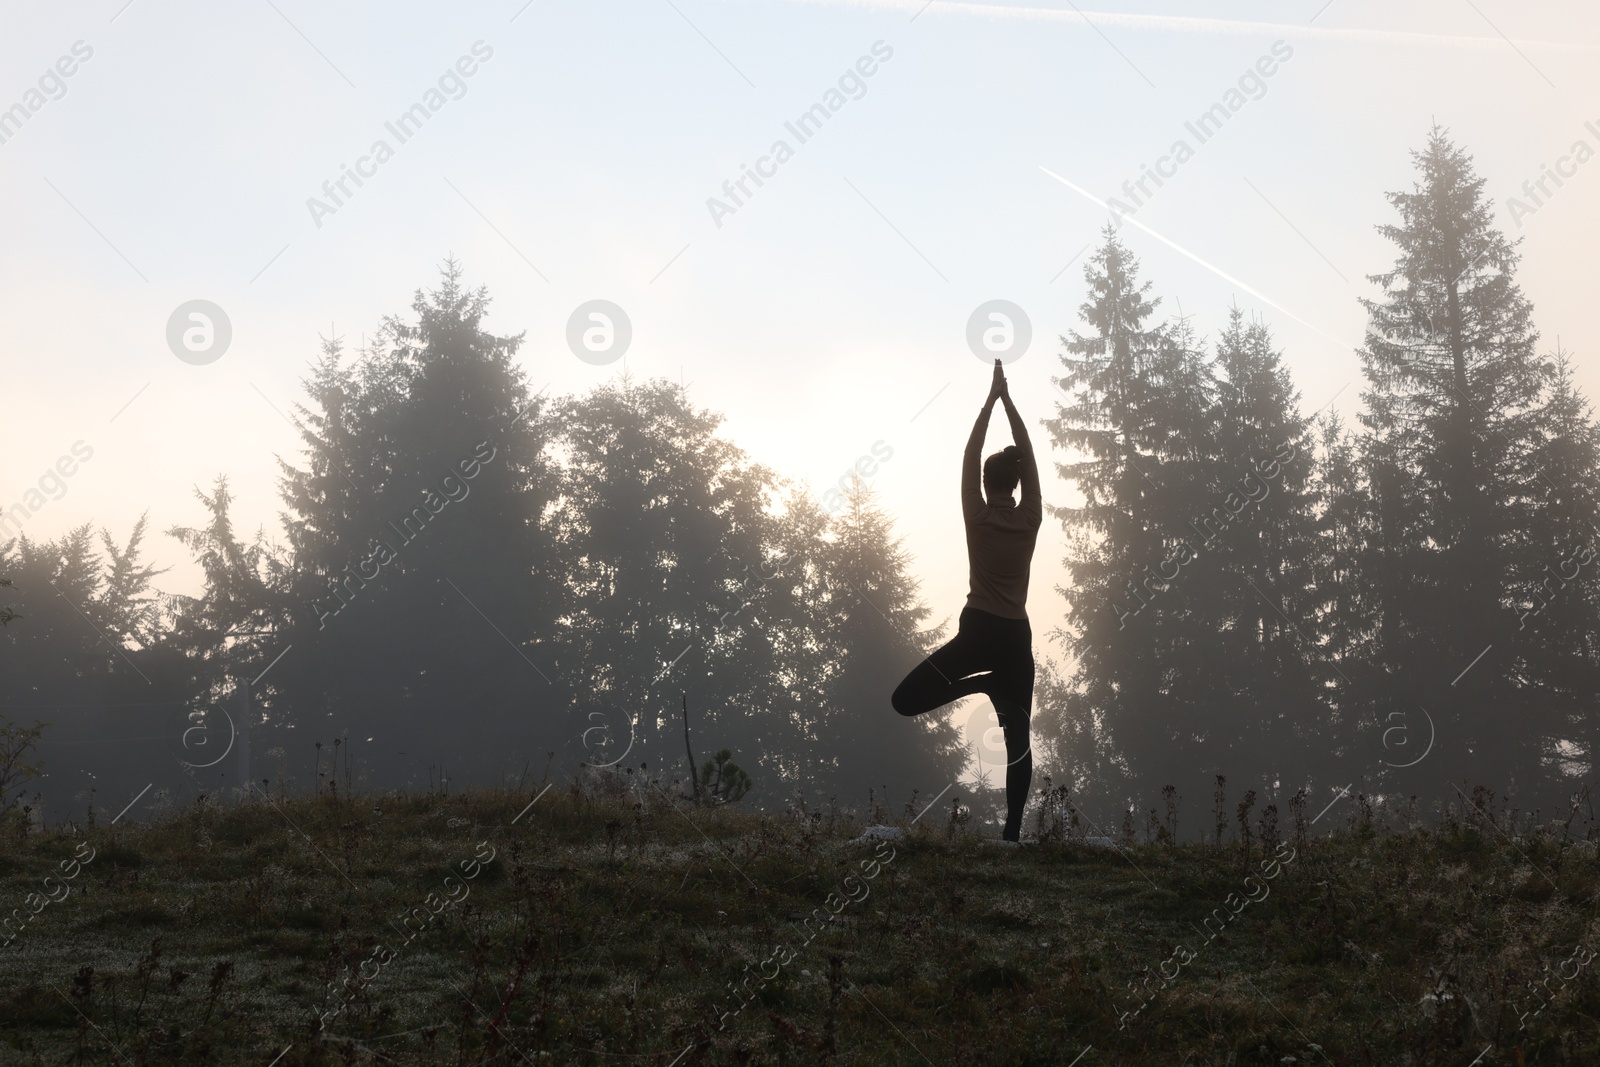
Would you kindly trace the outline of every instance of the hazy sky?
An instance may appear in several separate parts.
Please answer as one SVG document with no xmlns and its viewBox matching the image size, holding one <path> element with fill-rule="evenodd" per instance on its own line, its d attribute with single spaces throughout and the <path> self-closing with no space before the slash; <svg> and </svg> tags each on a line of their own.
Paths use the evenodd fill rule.
<svg viewBox="0 0 1600 1067">
<path fill-rule="evenodd" d="M 360 343 L 453 253 L 495 299 L 489 329 L 528 334 L 521 358 L 533 387 L 576 392 L 621 370 L 579 361 L 565 344 L 567 317 L 588 299 L 614 300 L 632 319 L 629 371 L 686 380 L 696 401 L 727 414 L 726 434 L 780 473 L 823 487 L 881 441 L 894 452 L 873 482 L 904 533 L 935 618 L 954 617 L 966 590 L 956 479 L 961 449 L 988 377 L 966 344 L 966 320 L 982 301 L 1010 299 L 1032 318 L 1033 346 L 1010 367 L 1014 395 L 1030 424 L 1050 411 L 1059 335 L 1073 328 L 1084 291 L 1079 254 L 1108 218 L 1103 201 L 1186 141 L 1192 150 L 1122 230 L 1171 314 L 1182 310 L 1211 335 L 1233 301 L 1271 322 L 1310 412 L 1357 376 L 1365 277 L 1393 260 L 1373 225 L 1393 219 L 1383 193 L 1411 185 L 1410 156 L 1436 119 L 1475 155 L 1505 230 L 1526 238 L 1521 279 L 1546 342 L 1573 351 L 1588 395 L 1600 396 L 1600 335 L 1592 305 L 1600 218 L 1600 161 L 1586 161 L 1535 213 L 1514 221 L 1507 199 L 1582 141 L 1600 150 L 1600 15 L 1590 6 L 1482 0 L 1386 2 L 922 4 L 921 0 L 498 0 L 466 4 L 113 1 L 0 6 L 0 108 L 36 108 L 0 147 L 0 342 L 5 372 L 0 507 L 10 507 L 80 438 L 94 453 L 26 527 L 42 538 L 89 519 L 122 536 L 146 508 L 157 530 L 202 518 L 190 488 L 229 473 L 243 526 L 277 525 L 274 454 L 299 459 L 288 412 L 322 333 Z M 233 324 L 230 349 L 208 366 L 180 362 L 166 344 L 168 316 L 194 298 L 220 305 Z M 1061 534 L 1046 521 L 1029 608 L 1039 634 L 1059 624 Z M 878 46 L 870 77 L 845 80 L 843 106 L 804 144 L 786 129 Z M 382 139 L 394 150 L 329 214 L 307 206 Z M 151 542 L 170 590 L 194 590 L 196 573 L 168 537 Z M 718 219 L 706 201 L 758 163 L 771 176 Z M 438 110 L 404 144 L 385 127 L 440 86 Z M 1203 144 L 1187 126 L 1233 90 L 1238 108 Z M 1065 500 L 1065 487 L 1047 471 L 1045 500 Z M 1353 417 L 1359 381 L 1334 406 Z M 793 156 L 760 164 L 781 139 Z"/>
</svg>

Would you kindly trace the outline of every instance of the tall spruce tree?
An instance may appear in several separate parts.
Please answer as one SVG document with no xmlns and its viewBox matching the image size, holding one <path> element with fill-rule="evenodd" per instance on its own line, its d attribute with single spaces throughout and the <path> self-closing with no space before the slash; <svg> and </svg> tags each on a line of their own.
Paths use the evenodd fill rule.
<svg viewBox="0 0 1600 1067">
<path fill-rule="evenodd" d="M 1070 400 L 1056 405 L 1056 418 L 1044 420 L 1053 445 L 1069 454 L 1055 469 L 1076 488 L 1082 503 L 1051 508 L 1068 535 L 1068 639 L 1078 678 L 1064 696 L 1066 715 L 1100 721 L 1135 794 L 1151 797 L 1186 766 L 1181 751 L 1189 726 L 1165 668 L 1176 611 L 1161 570 L 1179 534 L 1191 481 L 1184 469 L 1208 449 L 1187 439 L 1169 378 L 1181 379 L 1196 369 L 1184 354 L 1190 346 L 1165 326 L 1150 322 L 1160 302 L 1150 297 L 1151 282 L 1140 282 L 1138 263 L 1108 225 L 1102 243 L 1084 269 L 1089 294 L 1079 310 L 1087 329 L 1063 339 L 1062 374 L 1055 384 Z M 1187 403 L 1203 407 L 1209 399 L 1191 395 Z"/>
<path fill-rule="evenodd" d="M 1377 522 L 1364 564 L 1377 595 L 1372 669 L 1362 680 L 1371 736 L 1394 714 L 1428 713 L 1439 735 L 1434 757 L 1390 779 L 1389 788 L 1453 796 L 1453 781 L 1529 785 L 1540 775 L 1538 751 L 1548 730 L 1507 667 L 1516 620 L 1511 610 L 1524 531 L 1532 529 L 1539 490 L 1527 457 L 1537 444 L 1540 391 L 1548 366 L 1538 355 L 1530 305 L 1513 279 L 1519 253 L 1492 224 L 1492 206 L 1466 154 L 1437 126 L 1414 158 L 1418 176 L 1412 191 L 1389 194 L 1400 221 L 1378 228 L 1399 250 L 1393 269 L 1370 279 L 1383 287 L 1380 298 L 1362 301 L 1371 316 L 1362 362 L 1366 379 L 1363 452 Z M 1482 653 L 1468 686 L 1453 681 Z M 1369 743 L 1376 769 L 1384 753 Z"/>
<path fill-rule="evenodd" d="M 1570 356 L 1559 348 L 1552 359 L 1552 375 L 1538 422 L 1538 440 L 1527 461 L 1542 492 L 1520 561 L 1515 606 L 1519 612 L 1512 667 L 1540 711 L 1539 720 L 1549 732 L 1541 752 L 1556 789 L 1571 789 L 1573 774 L 1594 771 L 1600 747 L 1600 715 L 1595 714 L 1600 695 L 1600 520 L 1600 434 L 1589 403 L 1575 383 Z"/>
<path fill-rule="evenodd" d="M 1216 589 L 1199 599 L 1194 640 L 1208 655 L 1194 665 L 1193 675 L 1213 680 L 1205 689 L 1215 697 L 1207 712 L 1214 726 L 1216 770 L 1245 787 L 1270 790 L 1279 782 L 1291 789 L 1315 776 L 1326 734 L 1326 709 L 1318 698 L 1319 651 L 1311 635 L 1316 632 L 1315 563 L 1318 550 L 1316 500 L 1312 490 L 1313 444 L 1286 366 L 1264 322 L 1249 321 L 1236 306 L 1215 346 L 1218 389 L 1215 438 L 1216 468 L 1208 480 L 1214 497 L 1203 521 L 1190 525 L 1195 531 L 1220 523 L 1212 551 L 1195 566 Z"/>
<path fill-rule="evenodd" d="M 928 799 L 958 780 L 968 763 L 954 715 L 938 712 L 907 719 L 894 713 L 890 698 L 898 682 L 943 638 L 943 626 L 922 629 L 931 612 L 917 597 L 917 583 L 909 572 L 909 559 L 888 518 L 877 505 L 871 487 L 857 475 L 844 495 L 844 503 L 814 551 L 823 595 L 813 602 L 814 624 L 830 655 L 816 735 L 816 756 L 826 789 L 863 804 L 872 788 L 881 801 L 907 802 L 914 791 Z"/>
<path fill-rule="evenodd" d="M 1379 589 L 1365 563 L 1373 559 L 1376 534 L 1372 496 L 1361 462 L 1360 443 L 1335 411 L 1317 419 L 1314 482 L 1319 546 L 1314 558 L 1315 628 L 1312 632 L 1320 651 L 1310 663 L 1317 677 L 1326 714 L 1319 749 L 1327 766 L 1355 767 L 1372 753 L 1355 747 L 1365 691 L 1359 683 L 1368 668 L 1366 657 L 1373 640 Z M 1411 736 L 1409 729 L 1391 734 L 1395 749 L 1388 762 L 1405 763 L 1428 742 L 1425 735 Z"/>
<path fill-rule="evenodd" d="M 263 696 L 315 739 L 349 738 L 359 760 L 383 771 L 369 785 L 421 784 L 441 772 L 482 781 L 517 773 L 571 733 L 565 718 L 572 687 L 559 671 L 552 646 L 569 603 L 546 514 L 555 492 L 548 399 L 531 395 L 516 358 L 523 337 L 497 335 L 484 328 L 490 297 L 463 284 L 460 265 L 447 259 L 435 289 L 415 293 L 410 316 L 391 316 L 355 362 L 346 366 L 338 339 L 328 339 L 307 383 L 307 403 L 301 409 L 304 467 L 286 466 L 280 483 L 295 569 L 286 579 L 288 619 L 282 637 L 295 648 L 269 676 Z"/>
</svg>

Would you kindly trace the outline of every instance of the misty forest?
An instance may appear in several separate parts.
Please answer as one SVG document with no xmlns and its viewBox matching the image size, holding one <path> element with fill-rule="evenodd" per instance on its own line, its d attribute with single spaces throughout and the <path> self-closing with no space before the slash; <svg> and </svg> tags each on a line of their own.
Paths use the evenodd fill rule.
<svg viewBox="0 0 1600 1067">
<path fill-rule="evenodd" d="M 948 716 L 907 728 L 887 707 L 892 686 L 940 636 L 894 528 L 864 479 L 844 496 L 790 483 L 717 434 L 720 419 L 674 383 L 621 377 L 582 396 L 535 395 L 515 360 L 522 339 L 485 330 L 491 299 L 451 262 L 357 353 L 329 337 L 304 377 L 301 456 L 281 458 L 282 531 L 236 529 L 229 505 L 244 488 L 221 473 L 159 531 L 148 513 L 46 539 L 18 535 L 0 557 L 16 619 L 4 628 L 3 708 L 19 726 L 42 722 L 49 777 L 33 787 L 44 813 L 80 816 L 92 797 L 157 777 L 176 803 L 207 791 L 290 788 L 439 789 L 543 779 L 557 768 L 609 765 L 687 786 L 683 711 L 698 750 L 726 749 L 751 778 L 746 804 L 779 808 L 795 794 L 854 808 L 938 792 L 974 765 Z M 1600 588 L 1587 580 L 1600 513 L 1600 433 L 1560 346 L 1543 339 L 1516 283 L 1517 249 L 1493 224 L 1469 155 L 1435 130 L 1382 230 L 1396 251 L 1369 303 L 1360 425 L 1307 409 L 1268 327 L 1236 307 L 1220 337 L 1202 337 L 1164 309 L 1159 285 L 1109 227 L 1084 268 L 1080 328 L 1060 343 L 1059 397 L 1037 398 L 1055 476 L 1076 498 L 1050 514 L 1070 536 L 1070 588 L 1054 591 L 1035 723 L 1039 762 L 1097 824 L 1164 810 L 1163 786 L 1209 810 L 1216 777 L 1279 808 L 1344 787 L 1425 813 L 1479 784 L 1554 815 L 1585 782 L 1600 735 Z M 204 567 L 200 597 L 163 595 L 154 539 L 164 535 Z M 250 747 L 216 761 L 237 730 Z"/>
<path fill-rule="evenodd" d="M 1096 1063 L 1460 1063 L 1492 1044 L 1496 1062 L 1597 1062 L 1599 995 L 1585 964 L 1531 1015 L 1523 985 L 1590 928 L 1599 879 L 1587 828 L 1600 734 L 1600 430 L 1558 334 L 1518 287 L 1519 243 L 1500 229 L 1468 147 L 1436 125 L 1396 175 L 1379 228 L 1393 258 L 1370 264 L 1355 422 L 1296 386 L 1275 331 L 1245 306 L 1218 309 L 1226 328 L 1201 334 L 1116 219 L 1058 288 L 1077 325 L 1038 350 L 1054 366 L 1052 394 L 1020 396 L 1070 581 L 1032 591 L 1036 674 L 1025 854 L 981 849 L 1005 816 L 1005 761 L 960 724 L 983 697 L 909 720 L 890 707 L 895 684 L 954 631 L 865 473 L 819 494 L 738 447 L 683 383 L 620 372 L 577 396 L 540 391 L 469 262 L 446 254 L 403 312 L 306 353 L 297 453 L 280 456 L 276 485 L 248 484 L 219 469 L 182 511 L 113 515 L 51 537 L 22 510 L 0 552 L 0 774 L 7 819 L 0 865 L 21 896 L 39 881 L 27 855 L 64 858 L 75 839 L 100 846 L 83 901 L 38 918 L 121 947 L 99 957 L 26 928 L 9 951 L 42 953 L 44 978 L 8 971 L 7 1062 L 225 1062 L 326 1062 L 949 1063 Z M 429 937 L 453 938 L 471 1005 L 409 1006 L 358 963 L 394 930 L 354 893 L 355 882 L 431 885 L 433 874 L 383 873 L 392 817 L 444 832 L 443 811 L 468 826 L 416 862 L 449 864 L 492 838 L 474 911 L 449 910 Z M 869 899 L 752 993 L 730 991 L 844 873 L 830 850 L 853 838 L 900 851 Z M 1194 921 L 1276 850 L 1285 877 L 1213 943 Z M 187 928 L 215 915 L 257 933 L 180 950 Z M 212 861 L 239 899 L 146 887 L 164 877 L 205 881 Z M 162 590 L 173 557 L 204 574 L 197 596 Z M 280 522 L 241 530 L 237 503 L 272 497 Z M 1153 985 L 1176 946 L 1203 959 Z M 945 456 L 953 538 L 960 441 Z M 730 924 L 745 924 L 749 951 L 716 947 Z M 146 786 L 136 822 L 112 820 Z"/>
</svg>

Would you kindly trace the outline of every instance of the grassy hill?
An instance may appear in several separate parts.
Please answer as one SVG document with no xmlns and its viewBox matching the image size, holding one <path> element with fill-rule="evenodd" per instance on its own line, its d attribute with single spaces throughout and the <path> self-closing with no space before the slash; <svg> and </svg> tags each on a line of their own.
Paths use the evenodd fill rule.
<svg viewBox="0 0 1600 1067">
<path fill-rule="evenodd" d="M 0 832 L 0 878 L 15 937 L 0 953 L 0 1064 L 614 1064 L 1185 1064 L 1189 1065 L 1600 1063 L 1600 992 L 1587 953 L 1600 947 L 1595 848 L 1570 830 L 1514 833 L 1505 814 L 1479 810 L 1397 834 L 1352 801 L 1285 843 L 1093 846 L 1051 830 L 1034 846 L 1000 847 L 969 831 L 948 796 L 894 841 L 855 840 L 863 826 L 842 812 L 759 813 L 691 805 L 634 776 L 529 790 L 455 795 L 274 797 L 224 807 L 207 801 L 148 825 L 32 827 L 13 817 Z"/>
</svg>

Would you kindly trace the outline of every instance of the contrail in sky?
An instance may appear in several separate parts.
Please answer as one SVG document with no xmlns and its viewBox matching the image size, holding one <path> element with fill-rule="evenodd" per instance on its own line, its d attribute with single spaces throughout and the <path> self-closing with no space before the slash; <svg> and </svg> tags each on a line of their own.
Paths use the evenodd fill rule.
<svg viewBox="0 0 1600 1067">
<path fill-rule="evenodd" d="M 917 0 L 790 0 L 794 2 L 904 12 L 913 16 L 926 6 L 923 19 L 939 15 L 973 16 L 994 21 L 1046 21 L 1128 30 L 1192 34 L 1283 37 L 1378 44 L 1488 50 L 1505 49 L 1508 40 L 1498 36 L 1452 35 L 1291 23 L 1234 20 L 1176 15 L 1139 14 L 997 4 Z M 1515 40 L 1513 45 L 1559 51 L 1595 52 L 1596 46 L 1571 42 Z"/>
<path fill-rule="evenodd" d="M 1121 220 L 1143 231 L 1213 273 L 1309 329 L 1343 347 L 1356 351 L 1360 347 L 1334 337 L 1313 324 L 1303 319 L 1246 283 L 1232 276 L 1140 222 L 1130 214 L 1123 214 Z M 1110 212 L 1110 205 L 1087 191 L 1041 165 L 1039 169 L 1049 176 Z"/>
</svg>

